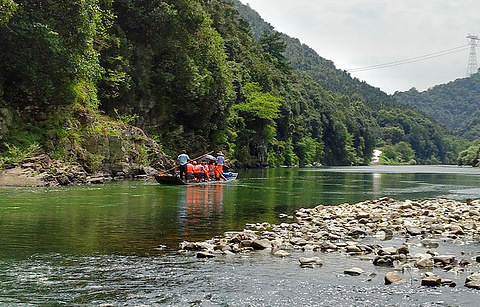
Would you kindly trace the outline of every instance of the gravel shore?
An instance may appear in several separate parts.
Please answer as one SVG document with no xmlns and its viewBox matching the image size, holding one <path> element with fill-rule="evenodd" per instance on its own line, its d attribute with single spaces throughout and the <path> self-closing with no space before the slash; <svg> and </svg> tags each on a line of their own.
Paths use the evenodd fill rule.
<svg viewBox="0 0 480 307">
<path fill-rule="evenodd" d="M 280 215 L 286 222 L 274 225 L 267 223 L 247 224 L 243 231 L 233 231 L 203 242 L 181 242 L 180 247 L 181 252 L 191 253 L 198 258 L 210 258 L 228 255 L 271 252 L 272 257 L 298 257 L 299 267 L 322 268 L 322 253 L 345 253 L 349 255 L 361 257 L 369 256 L 373 267 L 388 267 L 393 269 L 385 275 L 385 285 L 406 282 L 397 272 L 414 269 L 420 273 L 422 286 L 438 286 L 443 285 L 453 287 L 457 285 L 455 281 L 439 277 L 433 270 L 439 268 L 443 271 L 466 275 L 464 286 L 480 290 L 480 272 L 474 272 L 479 269 L 480 253 L 472 259 L 467 259 L 453 253 L 439 254 L 436 250 L 441 243 L 447 241 L 480 242 L 480 200 L 469 200 L 461 202 L 445 198 L 430 200 L 414 201 L 410 200 L 400 201 L 388 198 L 374 200 L 353 204 L 344 204 L 336 206 L 319 205 L 314 208 L 297 209 L 294 216 Z M 418 240 L 426 250 L 424 253 L 411 254 L 407 241 L 413 238 Z M 393 238 L 400 239 L 403 243 L 397 247 L 386 244 L 370 244 L 368 239 L 373 237 L 378 238 L 380 242 L 387 242 Z M 343 274 L 357 276 L 365 273 L 361 268 L 344 268 Z"/>
</svg>

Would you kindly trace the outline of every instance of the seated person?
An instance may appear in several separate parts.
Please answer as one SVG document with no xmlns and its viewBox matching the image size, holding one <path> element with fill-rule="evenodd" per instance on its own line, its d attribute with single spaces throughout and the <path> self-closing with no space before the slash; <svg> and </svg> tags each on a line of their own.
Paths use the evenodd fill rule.
<svg viewBox="0 0 480 307">
<path fill-rule="evenodd" d="M 194 166 L 192 162 L 193 161 L 189 161 L 187 164 L 187 180 L 193 178 L 194 174 Z"/>
</svg>

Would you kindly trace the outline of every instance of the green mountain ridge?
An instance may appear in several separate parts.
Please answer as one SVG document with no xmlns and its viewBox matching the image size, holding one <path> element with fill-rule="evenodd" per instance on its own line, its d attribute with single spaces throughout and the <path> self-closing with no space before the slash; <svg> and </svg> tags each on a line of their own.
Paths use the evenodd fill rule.
<svg viewBox="0 0 480 307">
<path fill-rule="evenodd" d="M 451 131 L 455 134 L 473 141 L 480 138 L 480 127 L 479 123 L 480 109 L 480 74 L 475 74 L 470 77 L 458 79 L 449 83 L 435 86 L 423 92 L 419 92 L 414 88 L 404 92 L 397 92 L 392 96 L 400 102 L 414 107 L 435 119 L 441 122 Z"/>
</svg>

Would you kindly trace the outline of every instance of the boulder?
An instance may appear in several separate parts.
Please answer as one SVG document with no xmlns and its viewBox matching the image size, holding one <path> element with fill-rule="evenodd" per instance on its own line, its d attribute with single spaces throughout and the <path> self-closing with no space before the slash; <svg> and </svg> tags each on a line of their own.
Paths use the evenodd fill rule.
<svg viewBox="0 0 480 307">
<path fill-rule="evenodd" d="M 428 275 L 422 279 L 421 285 L 423 286 L 427 286 L 431 287 L 440 286 L 442 281 L 440 277 L 436 275 Z"/>
<path fill-rule="evenodd" d="M 392 255 L 399 253 L 396 247 L 387 247 L 385 248 L 381 248 L 377 253 L 379 256 Z"/>
<path fill-rule="evenodd" d="M 455 262 L 455 256 L 451 255 L 440 255 L 438 256 L 434 256 L 433 258 L 434 264 L 436 264 L 442 266 L 446 266 L 451 264 Z"/>
<path fill-rule="evenodd" d="M 466 260 L 468 259 L 462 258 L 464 259 L 460 260 L 459 265 L 464 266 L 470 265 L 471 264 L 470 261 Z"/>
<path fill-rule="evenodd" d="M 353 237 L 355 238 L 367 236 L 365 235 L 369 234 L 365 231 L 357 228 L 352 230 L 347 233 L 348 236 Z"/>
<path fill-rule="evenodd" d="M 445 231 L 445 227 L 443 225 L 437 224 L 433 224 L 435 225 L 431 225 L 430 228 L 431 232 L 438 233 L 439 233 L 439 234 L 444 232 Z"/>
<path fill-rule="evenodd" d="M 466 287 L 478 290 L 480 290 L 480 272 L 477 272 L 473 273 L 466 278 L 465 285 Z"/>
<path fill-rule="evenodd" d="M 480 216 L 480 212 L 477 210 L 470 210 L 469 213 L 470 216 Z"/>
<path fill-rule="evenodd" d="M 415 266 L 420 269 L 425 268 L 433 267 L 434 265 L 434 263 L 432 259 L 432 256 L 428 254 L 420 254 L 415 256 L 418 258 L 415 262 Z"/>
<path fill-rule="evenodd" d="M 180 249 L 185 250 L 195 251 L 199 251 L 214 250 L 215 248 L 216 247 L 212 244 L 205 242 L 191 242 L 185 241 L 181 243 L 180 244 Z"/>
<path fill-rule="evenodd" d="M 462 227 L 458 225 L 449 225 L 448 229 L 449 229 L 452 234 L 459 235 L 463 235 L 464 233 L 464 231 Z"/>
<path fill-rule="evenodd" d="M 388 272 L 385 276 L 385 284 L 387 285 L 397 283 L 402 283 L 406 281 L 403 279 L 397 274 L 393 272 Z"/>
<path fill-rule="evenodd" d="M 421 241 L 422 245 L 423 246 L 427 248 L 438 248 L 439 246 L 439 244 L 433 240 L 431 239 L 424 239 Z"/>
<path fill-rule="evenodd" d="M 420 235 L 425 231 L 422 228 L 414 226 L 407 226 L 406 229 L 407 233 L 413 236 L 416 236 Z"/>
<path fill-rule="evenodd" d="M 395 260 L 393 256 L 388 255 L 386 256 L 378 256 L 373 260 L 373 264 L 376 266 L 385 266 L 392 267 L 395 265 L 393 264 Z"/>
<path fill-rule="evenodd" d="M 393 231 L 387 228 L 382 228 L 377 231 L 382 232 L 384 233 L 384 237 L 383 240 L 388 241 L 386 240 L 391 240 L 393 237 Z"/>
<path fill-rule="evenodd" d="M 265 239 L 257 239 L 257 240 L 252 241 L 250 246 L 254 249 L 256 250 L 260 250 L 273 247 L 272 246 L 272 244 L 269 240 Z"/>
<path fill-rule="evenodd" d="M 304 267 L 313 267 L 314 265 L 321 266 L 323 265 L 323 261 L 318 257 L 311 257 L 309 258 L 305 257 L 301 257 L 297 260 L 299 260 L 301 266 Z"/>
<path fill-rule="evenodd" d="M 441 281 L 441 285 L 446 286 L 452 287 L 456 287 L 456 283 L 452 280 L 448 279 L 442 279 Z"/>
<path fill-rule="evenodd" d="M 334 244 L 329 241 L 325 241 L 320 244 L 320 248 L 323 250 L 337 250 L 338 248 L 338 246 Z"/>
<path fill-rule="evenodd" d="M 408 248 L 409 247 L 403 246 L 401 247 L 397 250 L 398 254 L 408 255 L 410 252 Z"/>
<path fill-rule="evenodd" d="M 434 261 L 433 263 L 432 259 L 426 258 L 420 258 L 422 259 L 418 259 L 415 263 L 416 267 L 421 269 L 423 268 L 427 268 L 435 266 L 434 265 Z"/>
<path fill-rule="evenodd" d="M 349 253 L 353 254 L 357 253 L 361 253 L 362 251 L 359 247 L 352 245 L 348 245 L 346 248 L 346 252 Z"/>
</svg>

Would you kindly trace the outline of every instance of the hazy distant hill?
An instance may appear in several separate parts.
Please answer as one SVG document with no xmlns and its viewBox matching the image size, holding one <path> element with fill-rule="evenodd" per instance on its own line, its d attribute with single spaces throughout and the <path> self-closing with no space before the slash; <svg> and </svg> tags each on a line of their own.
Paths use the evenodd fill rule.
<svg viewBox="0 0 480 307">
<path fill-rule="evenodd" d="M 480 99 L 480 74 L 476 74 L 469 78 L 458 79 L 450 83 L 436 86 L 424 92 L 419 92 L 414 88 L 405 92 L 397 92 L 392 96 L 400 102 L 413 106 L 442 123 L 451 131 L 457 135 L 473 140 L 480 138 L 480 121 L 479 117 Z"/>
</svg>

